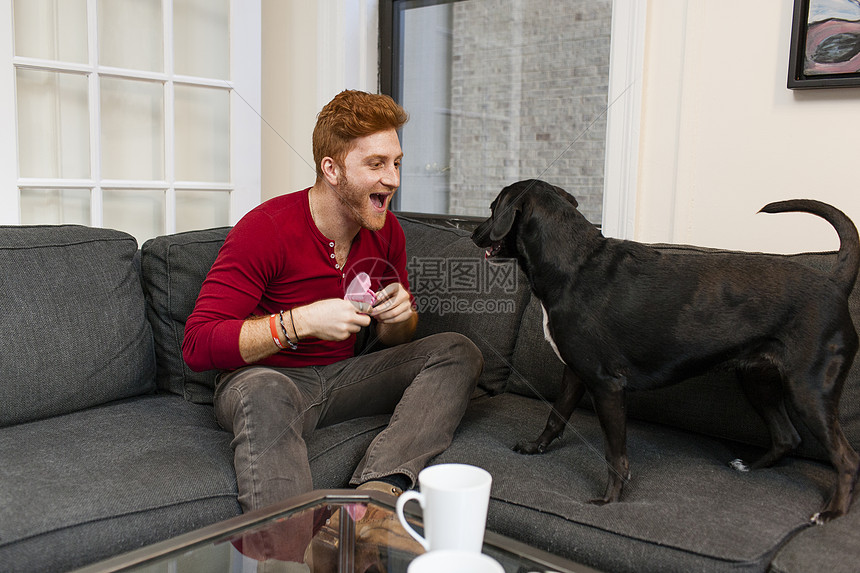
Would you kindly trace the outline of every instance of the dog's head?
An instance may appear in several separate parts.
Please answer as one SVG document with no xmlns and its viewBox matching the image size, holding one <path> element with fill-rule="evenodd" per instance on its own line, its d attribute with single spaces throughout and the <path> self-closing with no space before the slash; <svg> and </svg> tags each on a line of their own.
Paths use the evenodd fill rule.
<svg viewBox="0 0 860 573">
<path fill-rule="evenodd" d="M 505 187 L 491 204 L 491 216 L 477 227 L 471 237 L 475 245 L 486 249 L 484 256 L 488 259 L 495 257 L 514 257 L 518 254 L 517 239 L 520 222 L 530 216 L 536 205 L 540 203 L 546 205 L 555 201 L 560 197 L 574 207 L 578 206 L 576 199 L 560 188 L 540 180 L 531 180 L 521 181 Z"/>
</svg>

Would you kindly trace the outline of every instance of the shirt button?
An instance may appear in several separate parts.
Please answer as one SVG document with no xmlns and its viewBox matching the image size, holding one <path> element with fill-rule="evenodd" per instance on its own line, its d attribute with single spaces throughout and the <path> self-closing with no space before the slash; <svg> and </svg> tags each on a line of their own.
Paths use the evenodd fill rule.
<svg viewBox="0 0 860 573">
<path fill-rule="evenodd" d="M 334 242 L 330 242 L 329 245 L 330 247 L 334 247 L 335 245 L 335 243 Z"/>
<path fill-rule="evenodd" d="M 335 255 L 333 252 L 330 256 L 330 258 L 335 259 Z"/>
<path fill-rule="evenodd" d="M 340 267 L 339 263 L 338 265 L 337 263 L 335 266 L 336 269 L 339 269 Z"/>
</svg>

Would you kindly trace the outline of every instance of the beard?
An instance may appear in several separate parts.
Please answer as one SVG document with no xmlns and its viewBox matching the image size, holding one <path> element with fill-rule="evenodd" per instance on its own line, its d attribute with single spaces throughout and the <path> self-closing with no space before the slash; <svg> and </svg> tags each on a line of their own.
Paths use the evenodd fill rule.
<svg viewBox="0 0 860 573">
<path fill-rule="evenodd" d="M 371 231 L 379 231 L 384 225 L 386 220 L 387 210 L 380 212 L 373 210 L 370 203 L 368 190 L 360 187 L 351 183 L 346 174 L 344 169 L 338 184 L 337 194 L 341 203 L 348 208 L 354 219 L 361 227 Z"/>
</svg>

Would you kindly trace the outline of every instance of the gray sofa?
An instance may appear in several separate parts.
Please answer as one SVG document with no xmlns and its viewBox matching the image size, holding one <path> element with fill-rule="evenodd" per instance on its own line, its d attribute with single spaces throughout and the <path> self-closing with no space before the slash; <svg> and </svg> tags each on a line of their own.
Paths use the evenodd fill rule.
<svg viewBox="0 0 860 573">
<path fill-rule="evenodd" d="M 214 372 L 191 373 L 179 353 L 184 323 L 193 306 L 198 289 L 228 230 L 221 228 L 160 237 L 138 247 L 131 236 L 113 230 L 61 227 L 0 227 L 0 323 L 3 340 L 0 371 L 0 571 L 64 571 L 239 514 L 229 435 L 216 425 L 211 405 Z M 860 560 L 860 508 L 826 526 L 808 527 L 808 517 L 820 508 L 835 479 L 820 446 L 799 426 L 805 440 L 796 455 L 768 470 L 740 473 L 728 467 L 733 458 L 751 459 L 768 441 L 766 429 L 745 401 L 731 371 L 720 371 L 667 389 L 630 395 L 629 449 L 633 476 L 622 502 L 598 508 L 586 501 L 602 493 L 606 478 L 599 425 L 588 407 L 576 411 L 566 435 L 542 456 L 524 457 L 510 450 L 517 441 L 541 432 L 563 368 L 543 338 L 540 311 L 523 277 L 511 267 L 489 267 L 469 238 L 470 221 L 435 220 L 405 215 L 399 217 L 406 233 L 410 278 L 422 315 L 418 336 L 450 329 L 467 335 L 483 350 L 486 365 L 477 392 L 451 447 L 433 462 L 468 462 L 488 469 L 494 477 L 488 520 L 489 529 L 606 571 L 856 571 Z M 369 441 L 386 425 L 385 416 L 349 421 L 317 431 L 308 442 L 315 487 L 343 488 Z M 852 445 L 860 448 L 860 359 L 843 395 L 841 418 Z M 835 259 L 833 254 L 795 255 L 803 263 L 825 268 Z M 860 291 L 851 298 L 855 320 L 860 319 Z M 665 246 L 697 256 L 703 249 Z"/>
</svg>

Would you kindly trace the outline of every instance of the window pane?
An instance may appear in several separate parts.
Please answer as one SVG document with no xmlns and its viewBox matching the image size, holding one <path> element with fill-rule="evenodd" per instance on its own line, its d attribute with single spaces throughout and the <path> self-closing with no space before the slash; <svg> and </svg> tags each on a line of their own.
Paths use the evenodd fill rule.
<svg viewBox="0 0 860 573">
<path fill-rule="evenodd" d="M 520 179 L 541 178 L 564 188 L 579 199 L 581 212 L 593 222 L 601 221 L 611 18 L 611 0 L 511 0 L 500 10 L 498 0 L 464 0 L 446 5 L 411 8 L 419 3 L 405 2 L 398 18 L 400 36 L 393 41 L 400 64 L 395 71 L 397 98 L 412 116 L 404 131 L 404 164 L 400 209 L 409 210 L 426 209 L 422 196 L 436 196 L 430 208 L 456 214 L 487 215 L 489 203 L 502 187 Z M 448 188 L 447 206 L 438 192 Z"/>
<path fill-rule="evenodd" d="M 164 92 L 162 83 L 110 78 L 101 78 L 101 91 L 102 177 L 110 179 L 164 180 Z"/>
<path fill-rule="evenodd" d="M 90 201 L 91 191 L 87 189 L 20 189 L 21 224 L 67 224 L 90 225 Z"/>
<path fill-rule="evenodd" d="M 227 226 L 229 222 L 230 194 L 224 191 L 182 191 L 176 190 L 176 232 L 215 227 Z"/>
<path fill-rule="evenodd" d="M 220 89 L 189 86 L 176 84 L 175 89 L 175 156 L 177 180 L 216 182 L 230 182 L 230 168 L 229 91 Z"/>
<path fill-rule="evenodd" d="M 229 0 L 174 0 L 174 65 L 175 73 L 179 74 L 228 80 L 230 78 L 229 27 Z"/>
<path fill-rule="evenodd" d="M 86 76 L 25 69 L 18 69 L 16 73 L 17 87 L 19 168 L 21 177 L 60 178 L 88 178 L 90 174 L 90 157 L 88 91 Z"/>
<path fill-rule="evenodd" d="M 84 63 L 88 62 L 87 53 L 87 23 L 86 0 L 13 0 L 14 14 L 15 54 L 21 56 L 71 62 Z"/>
<path fill-rule="evenodd" d="M 404 42 L 402 46 L 404 63 L 401 99 L 410 114 L 410 120 L 403 132 L 404 160 L 402 166 L 403 186 L 409 191 L 401 196 L 400 209 L 407 211 L 438 213 L 449 213 L 450 161 L 451 38 L 450 34 L 453 8 L 450 3 L 407 10 L 404 14 L 403 33 Z"/>
<path fill-rule="evenodd" d="M 137 240 L 140 246 L 145 240 L 161 235 L 165 233 L 166 194 L 163 190 L 107 190 L 103 190 L 103 223 L 105 227 L 121 230 L 132 234 Z"/>
<path fill-rule="evenodd" d="M 162 6 L 160 0 L 108 0 L 98 2 L 99 48 L 99 63 L 103 65 L 150 71 L 163 71 L 163 33 Z"/>
</svg>

